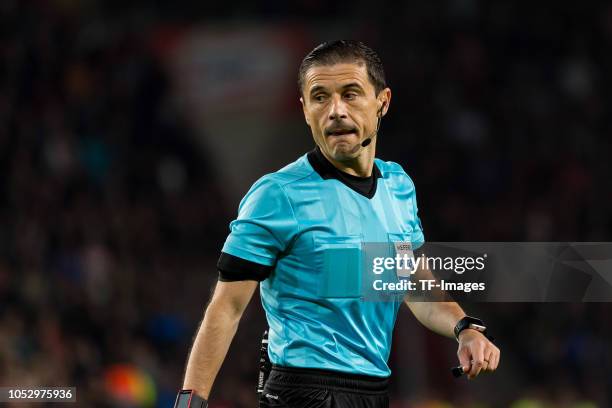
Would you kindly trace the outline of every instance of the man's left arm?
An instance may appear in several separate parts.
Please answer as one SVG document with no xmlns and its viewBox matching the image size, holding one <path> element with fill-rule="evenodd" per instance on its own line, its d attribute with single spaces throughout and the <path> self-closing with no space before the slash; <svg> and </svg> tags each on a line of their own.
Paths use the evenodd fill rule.
<svg viewBox="0 0 612 408">
<path fill-rule="evenodd" d="M 464 372 L 468 375 L 468 379 L 475 378 L 482 371 L 493 371 L 497 369 L 500 358 L 500 350 L 480 332 L 474 329 L 466 328 L 460 332 L 457 339 L 459 343 L 457 355 Z M 467 315 L 456 302 L 440 301 L 425 301 L 421 299 L 411 299 L 409 293 L 404 299 L 405 303 L 420 322 L 429 329 L 443 336 L 455 338 L 454 329 L 458 322 Z M 417 280 L 424 279 L 435 279 L 429 268 L 420 268 L 415 276 Z"/>
</svg>

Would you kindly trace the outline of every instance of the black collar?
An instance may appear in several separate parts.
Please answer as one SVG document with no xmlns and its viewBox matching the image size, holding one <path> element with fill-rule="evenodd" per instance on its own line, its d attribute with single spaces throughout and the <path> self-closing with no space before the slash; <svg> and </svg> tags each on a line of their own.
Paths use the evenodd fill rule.
<svg viewBox="0 0 612 408">
<path fill-rule="evenodd" d="M 307 155 L 307 159 L 316 172 L 324 179 L 335 179 L 341 182 L 356 192 L 370 199 L 375 195 L 377 187 L 377 179 L 383 176 L 374 162 L 372 175 L 368 177 L 359 177 L 344 172 L 336 168 L 333 164 L 328 161 L 317 146 L 314 150 L 310 151 Z"/>
</svg>

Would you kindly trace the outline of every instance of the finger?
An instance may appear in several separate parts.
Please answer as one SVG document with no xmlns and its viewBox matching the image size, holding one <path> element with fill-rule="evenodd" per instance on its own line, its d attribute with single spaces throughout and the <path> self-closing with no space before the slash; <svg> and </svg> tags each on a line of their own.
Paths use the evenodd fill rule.
<svg viewBox="0 0 612 408">
<path fill-rule="evenodd" d="M 468 373 L 470 369 L 471 364 L 470 362 L 471 358 L 468 347 L 462 347 L 457 353 L 461 367 L 463 368 L 464 373 Z"/>
<path fill-rule="evenodd" d="M 474 342 L 472 346 L 471 355 L 472 353 L 472 362 L 471 369 L 468 375 L 469 379 L 475 378 L 480 372 L 483 366 L 484 354 L 484 350 L 482 344 L 479 342 Z"/>
<path fill-rule="evenodd" d="M 492 371 L 496 370 L 499 364 L 500 358 L 500 350 L 496 348 L 494 348 L 492 358 L 493 358 L 493 362 L 491 364 L 491 369 Z"/>
<path fill-rule="evenodd" d="M 491 368 L 494 361 L 493 360 L 494 356 L 493 355 L 494 353 L 492 348 L 487 348 L 484 353 L 483 366 L 482 370 L 485 371 L 492 371 Z"/>
<path fill-rule="evenodd" d="M 491 357 L 491 361 L 489 367 L 489 371 L 495 371 L 497 367 L 497 357 L 496 353 L 493 353 Z"/>
</svg>

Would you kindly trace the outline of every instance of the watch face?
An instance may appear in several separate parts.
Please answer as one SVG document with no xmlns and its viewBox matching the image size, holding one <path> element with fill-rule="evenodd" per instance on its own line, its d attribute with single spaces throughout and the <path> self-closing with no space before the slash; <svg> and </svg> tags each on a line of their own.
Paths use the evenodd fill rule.
<svg viewBox="0 0 612 408">
<path fill-rule="evenodd" d="M 471 323 L 468 327 L 468 328 L 476 330 L 480 332 L 484 332 L 486 329 L 486 327 L 482 325 L 474 324 L 476 323 Z"/>
<path fill-rule="evenodd" d="M 478 331 L 482 333 L 486 333 L 486 327 L 481 320 L 470 316 L 466 316 L 458 322 L 454 330 L 455 336 L 458 339 L 459 334 L 465 329 L 470 328 Z"/>
</svg>

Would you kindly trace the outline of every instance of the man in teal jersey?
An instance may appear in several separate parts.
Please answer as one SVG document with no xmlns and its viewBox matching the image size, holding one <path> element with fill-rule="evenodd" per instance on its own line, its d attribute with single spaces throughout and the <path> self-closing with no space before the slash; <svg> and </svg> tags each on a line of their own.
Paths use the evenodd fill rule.
<svg viewBox="0 0 612 408">
<path fill-rule="evenodd" d="M 330 288 L 338 281 L 356 279 L 359 263 L 351 255 L 365 243 L 410 243 L 414 249 L 425 241 L 418 215 L 414 183 L 398 164 L 375 159 L 375 151 L 380 120 L 388 112 L 392 91 L 386 86 L 382 64 L 375 52 L 362 43 L 350 41 L 335 41 L 320 45 L 305 57 L 299 70 L 299 86 L 305 119 L 313 134 L 316 148 L 279 171 L 264 176 L 255 183 L 241 202 L 237 219 L 233 221 L 218 263 L 219 281 L 193 344 L 186 370 L 184 387 L 203 399 L 207 398 L 245 308 L 259 283 L 262 302 L 269 326 L 269 358 L 273 367 L 260 400 L 261 407 L 388 407 L 387 382 L 390 372 L 388 365 L 392 333 L 401 299 L 382 302 L 365 301 L 358 291 L 346 290 L 340 293 Z M 467 316 L 455 302 L 415 302 L 406 297 L 404 301 L 419 321 L 428 328 L 444 336 L 457 337 L 459 362 L 470 379 L 483 371 L 494 371 L 498 365 L 501 351 L 481 333 L 481 322 Z"/>
</svg>

